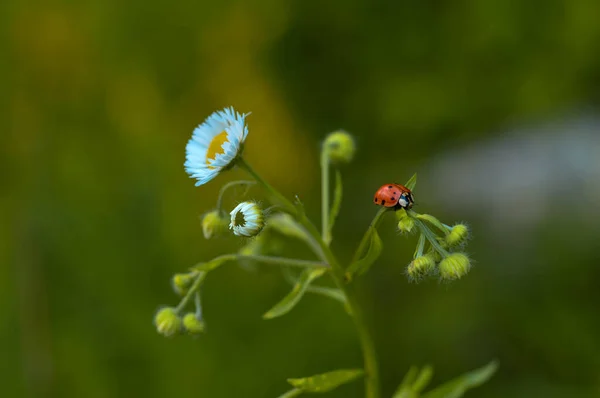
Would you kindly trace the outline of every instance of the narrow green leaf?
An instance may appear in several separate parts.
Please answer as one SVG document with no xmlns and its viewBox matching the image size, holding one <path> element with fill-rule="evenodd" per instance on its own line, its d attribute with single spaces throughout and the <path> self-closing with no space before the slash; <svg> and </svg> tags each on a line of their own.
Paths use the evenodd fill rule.
<svg viewBox="0 0 600 398">
<path fill-rule="evenodd" d="M 287 380 L 291 385 L 304 392 L 319 393 L 331 391 L 339 386 L 350 382 L 364 375 L 364 371 L 361 369 L 349 369 L 347 370 L 339 370 L 313 376 L 304 378 L 291 378 Z"/>
<path fill-rule="evenodd" d="M 340 210 L 342 201 L 343 194 L 343 190 L 341 174 L 340 170 L 336 170 L 336 186 L 335 184 L 333 203 L 330 212 L 328 227 L 329 228 L 329 232 L 327 236 L 331 239 L 333 227 Z M 330 243 L 329 241 L 325 243 Z"/>
<path fill-rule="evenodd" d="M 457 398 L 462 397 L 465 392 L 470 389 L 478 386 L 488 381 L 498 368 L 498 364 L 495 360 L 484 366 L 464 374 L 430 391 L 423 395 L 422 398 Z"/>
<path fill-rule="evenodd" d="M 291 292 L 287 295 L 278 303 L 262 316 L 265 319 L 270 319 L 284 315 L 288 312 L 300 301 L 311 282 L 325 273 L 325 269 L 308 269 L 303 271 L 300 277 L 294 286 Z"/>
<path fill-rule="evenodd" d="M 409 369 L 402 382 L 396 391 L 392 398 L 417 398 L 420 392 L 425 388 L 432 378 L 433 370 L 431 366 L 427 365 L 419 371 L 417 367 L 413 366 Z"/>
<path fill-rule="evenodd" d="M 416 173 L 406 182 L 405 187 L 412 191 L 414 190 L 417 182 L 417 173 Z"/>
<path fill-rule="evenodd" d="M 411 387 L 413 383 L 417 377 L 418 372 L 418 368 L 415 366 L 411 366 L 407 373 L 405 375 L 401 383 L 398 387 L 396 391 L 393 396 L 393 398 L 413 398 L 414 396 L 412 393 Z"/>
<path fill-rule="evenodd" d="M 302 394 L 303 392 L 302 390 L 295 388 L 291 390 L 290 390 L 283 394 L 278 397 L 279 398 L 294 398 Z"/>
<path fill-rule="evenodd" d="M 307 294 L 308 293 L 318 294 L 323 296 L 328 297 L 340 302 L 348 313 L 351 314 L 345 293 L 341 289 L 322 286 L 309 285 L 306 290 Z M 281 267 L 284 277 L 289 284 L 295 285 L 298 279 L 289 267 Z"/>
<path fill-rule="evenodd" d="M 367 252 L 363 258 L 350 265 L 347 270 L 346 276 L 348 280 L 351 280 L 354 274 L 358 274 L 359 275 L 363 274 L 368 270 L 381 254 L 383 246 L 381 239 L 376 229 L 372 228 L 370 235 L 370 244 L 369 248 Z"/>
<path fill-rule="evenodd" d="M 420 393 L 424 389 L 425 389 L 431 380 L 433 373 L 433 369 L 431 365 L 426 365 L 420 370 L 419 374 L 414 382 L 411 387 L 412 391 L 416 393 Z"/>
<path fill-rule="evenodd" d="M 347 301 L 345 294 L 341 289 L 322 286 L 313 286 L 311 285 L 307 287 L 307 292 L 321 295 L 327 297 L 331 298 L 345 305 Z"/>
<path fill-rule="evenodd" d="M 303 216 L 305 213 L 304 205 L 299 196 L 300 195 L 295 195 L 294 205 L 297 211 L 297 216 Z"/>
</svg>

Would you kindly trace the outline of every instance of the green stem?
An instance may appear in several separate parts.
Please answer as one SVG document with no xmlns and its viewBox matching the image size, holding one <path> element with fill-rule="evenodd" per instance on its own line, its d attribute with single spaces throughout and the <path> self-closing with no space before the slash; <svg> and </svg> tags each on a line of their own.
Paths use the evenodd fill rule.
<svg viewBox="0 0 600 398">
<path fill-rule="evenodd" d="M 217 201 L 217 210 L 222 211 L 222 202 L 224 194 L 228 189 L 234 186 L 239 185 L 251 185 L 256 183 L 255 181 L 239 180 L 235 181 L 232 181 L 227 183 L 220 189 Z"/>
<path fill-rule="evenodd" d="M 284 266 L 290 266 L 306 268 L 329 268 L 328 263 L 314 261 L 295 259 L 280 257 L 256 255 L 225 254 L 217 257 L 207 263 L 216 262 L 219 266 L 225 262 L 246 259 L 268 264 Z M 196 278 L 192 285 L 175 310 L 177 312 L 182 311 L 188 304 L 194 295 L 200 288 L 209 270 L 204 271 L 195 269 L 191 272 L 197 273 Z M 200 265 L 206 264 L 205 262 Z"/>
<path fill-rule="evenodd" d="M 175 313 L 180 313 L 187 305 L 194 295 L 195 293 L 200 287 L 206 276 L 207 272 L 198 272 L 197 276 L 192 285 L 185 296 L 183 297 L 181 301 L 175 309 Z"/>
<path fill-rule="evenodd" d="M 322 212 L 321 216 L 322 220 L 322 230 L 321 234 L 325 243 L 329 245 L 331 241 L 331 235 L 330 230 L 328 225 L 329 219 L 329 201 L 330 203 L 329 194 L 329 159 L 328 152 L 324 147 L 321 153 L 321 208 Z"/>
<path fill-rule="evenodd" d="M 237 259 L 243 259 L 257 261 L 265 264 L 280 265 L 297 267 L 310 268 L 329 268 L 328 264 L 324 262 L 311 261 L 307 260 L 293 259 L 281 257 L 268 256 L 254 255 L 236 255 Z"/>
<path fill-rule="evenodd" d="M 390 208 L 381 207 L 379 211 L 376 214 L 364 235 L 353 257 L 351 264 L 352 264 L 359 260 L 361 255 L 365 252 L 370 241 L 370 237 L 373 230 L 378 228 L 383 216 L 386 212 L 390 210 Z"/>
<path fill-rule="evenodd" d="M 297 397 L 303 393 L 304 392 L 300 389 L 295 388 L 293 389 L 288 391 L 282 395 L 281 395 L 277 398 L 293 398 Z"/>
<path fill-rule="evenodd" d="M 264 180 L 242 157 L 238 157 L 237 161 L 237 165 L 245 170 L 260 184 L 272 195 L 276 198 L 278 202 L 283 205 L 286 211 L 293 215 L 297 215 L 296 207 L 286 198 L 282 194 Z"/>
<path fill-rule="evenodd" d="M 444 258 L 451 254 L 441 246 L 438 241 L 436 236 L 422 220 L 416 217 L 416 213 L 412 210 L 406 213 L 412 218 L 419 229 L 426 238 L 430 243 L 433 248 Z"/>
<path fill-rule="evenodd" d="M 422 233 L 420 233 L 417 245 L 415 252 L 413 256 L 413 259 L 415 259 L 422 256 L 423 254 L 426 239 L 424 234 Z"/>
<path fill-rule="evenodd" d="M 195 294 L 195 302 L 194 300 L 196 310 L 195 314 L 197 319 L 202 319 L 202 306 L 201 301 L 200 292 L 198 289 Z"/>
<path fill-rule="evenodd" d="M 296 215 L 299 223 L 304 226 L 309 234 L 318 242 L 322 252 L 323 260 L 331 266 L 331 274 L 336 284 L 344 293 L 348 299 L 348 303 L 357 331 L 364 357 L 364 368 L 366 375 L 365 384 L 366 394 L 366 398 L 379 398 L 379 375 L 375 347 L 372 339 L 356 294 L 344 281 L 344 270 L 333 253 L 325 242 L 314 225 L 308 219 L 304 213 L 300 214 L 297 213 L 293 204 L 259 176 L 247 163 L 240 158 L 237 163 L 247 171 L 269 192 L 274 196 L 286 207 L 293 210 L 292 214 Z M 383 212 L 381 209 L 371 224 L 376 227 Z"/>
<path fill-rule="evenodd" d="M 449 233 L 448 229 L 436 218 L 434 216 L 427 214 L 420 214 L 411 210 L 409 210 L 409 216 L 415 217 L 419 219 L 429 223 L 434 226 L 441 231 L 445 235 Z"/>
<path fill-rule="evenodd" d="M 214 270 L 219 267 L 224 263 L 229 261 L 246 260 L 250 260 L 260 262 L 266 264 L 310 268 L 329 268 L 329 264 L 323 262 L 295 259 L 283 257 L 256 255 L 225 254 L 225 255 L 218 256 L 207 262 L 203 262 L 191 268 L 195 272 L 202 272 Z M 206 267 L 206 265 L 211 265 L 211 264 L 215 266 Z"/>
</svg>

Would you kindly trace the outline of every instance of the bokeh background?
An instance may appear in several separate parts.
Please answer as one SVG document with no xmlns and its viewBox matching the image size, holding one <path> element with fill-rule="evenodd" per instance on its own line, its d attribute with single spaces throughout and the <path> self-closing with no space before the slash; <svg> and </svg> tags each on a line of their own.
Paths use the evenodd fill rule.
<svg viewBox="0 0 600 398">
<path fill-rule="evenodd" d="M 383 394 L 389 397 L 410 365 L 434 364 L 434 385 L 497 358 L 502 366 L 491 382 L 467 395 L 483 397 L 600 397 L 600 136 L 600 6 L 596 0 L 557 1 L 274 1 L 31 1 L 4 0 L 0 5 L 0 254 L 0 381 L 2 397 L 274 397 L 288 389 L 285 379 L 361 365 L 360 350 L 352 323 L 337 303 L 309 294 L 289 315 L 267 322 L 260 316 L 289 290 L 278 269 L 260 266 L 254 273 L 231 263 L 210 275 L 203 295 L 208 332 L 200 338 L 158 336 L 151 321 L 158 306 L 178 303 L 169 285 L 170 276 L 202 260 L 239 249 L 245 243 L 232 237 L 204 241 L 199 216 L 213 207 L 221 184 L 244 175 L 237 169 L 198 189 L 183 171 L 184 147 L 194 127 L 213 111 L 231 105 L 250 115 L 246 158 L 286 195 L 300 194 L 311 217 L 319 223 L 319 142 L 328 132 L 342 127 L 355 135 L 359 147 L 355 162 L 344 168 L 345 198 L 332 246 L 346 261 L 375 212 L 371 195 L 383 182 L 402 182 L 418 171 L 417 211 L 433 213 L 447 223 L 466 220 L 474 231 L 469 250 L 477 264 L 467 278 L 449 286 L 432 281 L 409 285 L 403 271 L 410 259 L 417 238 L 399 236 L 390 217 L 381 227 L 385 253 L 359 285 L 380 358 Z M 361 397 L 363 388 L 357 382 L 328 394 L 332 397 Z M 292 245 L 286 255 L 308 256 L 304 250 Z M 240 198 L 233 195 L 226 200 L 231 208 Z M 263 200 L 258 189 L 248 197 Z"/>
</svg>

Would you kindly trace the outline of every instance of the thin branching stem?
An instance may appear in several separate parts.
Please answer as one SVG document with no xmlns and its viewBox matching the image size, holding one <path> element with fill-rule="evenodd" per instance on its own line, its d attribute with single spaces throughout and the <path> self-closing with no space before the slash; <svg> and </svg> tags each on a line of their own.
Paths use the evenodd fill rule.
<svg viewBox="0 0 600 398">
<path fill-rule="evenodd" d="M 205 278 L 207 273 L 201 271 L 197 273 L 195 279 L 192 285 L 177 307 L 175 308 L 175 312 L 180 313 L 187 306 L 190 301 L 194 296 L 194 295 L 199 289 L 203 282 Z"/>
<path fill-rule="evenodd" d="M 364 357 L 364 368 L 366 376 L 365 384 L 366 394 L 366 398 L 380 398 L 379 385 L 379 373 L 375 347 L 363 313 L 358 301 L 356 294 L 345 282 L 345 274 L 344 269 L 323 239 L 319 232 L 306 216 L 304 213 L 298 213 L 295 207 L 292 203 L 258 175 L 241 157 L 238 161 L 238 165 L 247 171 L 292 214 L 296 216 L 299 223 L 306 228 L 307 232 L 318 242 L 322 252 L 322 260 L 331 266 L 331 274 L 336 284 L 345 294 L 348 301 L 348 305 L 356 327 Z M 381 210 L 371 224 L 371 227 L 376 227 L 383 212 Z"/>
<path fill-rule="evenodd" d="M 231 188 L 237 185 L 251 185 L 256 184 L 256 181 L 246 180 L 235 180 L 237 181 L 232 181 L 227 183 L 220 189 L 217 201 L 217 210 L 221 211 L 222 212 L 223 211 L 222 206 L 223 198 L 226 191 Z"/>
<path fill-rule="evenodd" d="M 250 260 L 266 264 L 282 266 L 286 266 L 317 269 L 322 268 L 329 268 L 328 264 L 324 262 L 313 261 L 271 256 L 252 255 L 226 254 L 214 258 L 214 259 L 208 262 L 200 264 L 196 267 L 201 268 L 202 265 L 212 263 L 221 264 L 228 261 L 246 260 Z M 176 308 L 177 313 L 178 312 L 182 311 L 188 304 L 194 296 L 195 293 L 199 290 L 208 271 L 204 270 L 193 270 L 195 277 L 194 281 L 192 285 Z"/>
</svg>

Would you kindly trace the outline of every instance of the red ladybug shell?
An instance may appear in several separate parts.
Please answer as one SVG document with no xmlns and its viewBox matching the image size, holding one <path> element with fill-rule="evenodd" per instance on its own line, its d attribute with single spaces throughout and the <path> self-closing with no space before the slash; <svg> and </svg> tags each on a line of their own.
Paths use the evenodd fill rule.
<svg viewBox="0 0 600 398">
<path fill-rule="evenodd" d="M 413 200 L 412 199 L 412 194 L 410 190 L 404 186 L 399 184 L 392 183 L 390 184 L 386 184 L 380 187 L 375 194 L 374 201 L 375 204 L 390 208 L 398 206 L 399 207 L 412 207 Z M 400 203 L 400 199 L 403 199 L 404 206 Z"/>
</svg>

